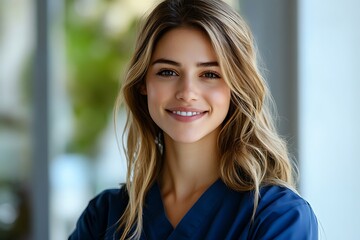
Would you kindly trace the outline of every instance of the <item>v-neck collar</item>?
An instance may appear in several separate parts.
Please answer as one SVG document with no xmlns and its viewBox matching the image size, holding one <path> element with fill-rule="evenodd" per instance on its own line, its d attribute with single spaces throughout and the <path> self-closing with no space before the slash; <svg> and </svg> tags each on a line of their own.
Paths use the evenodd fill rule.
<svg viewBox="0 0 360 240">
<path fill-rule="evenodd" d="M 148 192 L 145 204 L 144 213 L 144 223 L 145 239 L 175 239 L 184 238 L 188 239 L 192 237 L 198 228 L 199 230 L 204 219 L 219 206 L 224 196 L 223 192 L 227 188 L 220 178 L 205 191 L 179 222 L 175 229 L 167 218 L 160 191 L 159 185 L 155 182 Z"/>
</svg>

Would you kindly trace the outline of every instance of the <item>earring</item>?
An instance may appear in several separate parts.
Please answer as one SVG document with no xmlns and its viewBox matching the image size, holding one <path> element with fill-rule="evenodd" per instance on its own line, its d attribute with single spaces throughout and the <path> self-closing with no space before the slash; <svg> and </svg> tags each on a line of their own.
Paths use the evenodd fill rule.
<svg viewBox="0 0 360 240">
<path fill-rule="evenodd" d="M 155 143 L 157 146 L 159 150 L 161 155 L 163 154 L 163 140 L 162 131 L 159 131 L 158 135 L 155 139 Z"/>
</svg>

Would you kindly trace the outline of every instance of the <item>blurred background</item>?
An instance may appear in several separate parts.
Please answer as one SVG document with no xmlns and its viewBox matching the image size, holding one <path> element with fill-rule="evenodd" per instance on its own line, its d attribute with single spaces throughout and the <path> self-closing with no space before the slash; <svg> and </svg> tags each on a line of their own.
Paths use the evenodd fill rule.
<svg viewBox="0 0 360 240">
<path fill-rule="evenodd" d="M 77 219 L 91 198 L 105 188 L 117 188 L 125 179 L 125 160 L 122 152 L 117 145 L 112 112 L 121 77 L 134 45 L 138 20 L 156 2 L 148 0 L 0 0 L 0 239 L 66 239 L 74 228 Z M 360 28 L 355 26 L 360 20 L 360 2 L 356 0 L 337 1 L 333 0 L 291 0 L 229 0 L 228 2 L 244 16 L 253 30 L 261 57 L 261 67 L 269 84 L 279 111 L 278 127 L 281 134 L 288 140 L 290 149 L 300 168 L 299 191 L 311 204 L 321 224 L 321 239 L 359 239 L 360 211 L 359 151 L 360 121 L 360 73 Z M 119 112 L 118 129 L 122 129 L 125 117 L 124 111 Z"/>
</svg>

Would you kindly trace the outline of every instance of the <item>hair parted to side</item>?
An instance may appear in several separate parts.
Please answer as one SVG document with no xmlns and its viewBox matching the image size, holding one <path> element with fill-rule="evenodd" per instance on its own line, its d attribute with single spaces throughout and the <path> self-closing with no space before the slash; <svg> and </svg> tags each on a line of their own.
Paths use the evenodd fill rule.
<svg viewBox="0 0 360 240">
<path fill-rule="evenodd" d="M 145 83 L 145 76 L 149 66 L 152 54 L 157 43 L 164 34 L 172 29 L 180 27 L 194 27 L 203 31 L 207 34 L 217 55 L 219 64 L 224 78 L 231 90 L 231 101 L 229 110 L 218 139 L 218 145 L 221 153 L 220 166 L 220 176 L 226 185 L 237 191 L 254 191 L 254 207 L 253 218 L 259 199 L 260 186 L 272 184 L 294 188 L 293 169 L 288 154 L 286 144 L 278 135 L 272 121 L 272 117 L 269 111 L 270 96 L 266 84 L 259 71 L 256 60 L 256 53 L 251 32 L 241 16 L 225 3 L 219 0 L 165 0 L 155 7 L 145 19 L 140 29 L 134 54 L 122 85 L 115 109 L 118 109 L 121 102 L 125 104 L 127 112 L 127 121 L 123 137 L 127 137 L 125 150 L 127 159 L 127 189 L 129 196 L 129 203 L 123 215 L 119 221 L 122 234 L 121 239 L 139 239 L 142 229 L 142 209 L 147 191 L 158 176 L 163 162 L 162 155 L 155 144 L 155 140 L 160 130 L 150 117 L 147 104 L 147 97 L 141 94 L 141 88 Z"/>
</svg>

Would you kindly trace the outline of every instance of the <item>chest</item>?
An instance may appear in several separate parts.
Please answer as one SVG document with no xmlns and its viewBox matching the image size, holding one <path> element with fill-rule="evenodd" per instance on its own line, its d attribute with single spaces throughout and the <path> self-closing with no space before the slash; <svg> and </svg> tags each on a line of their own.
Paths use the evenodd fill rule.
<svg viewBox="0 0 360 240">
<path fill-rule="evenodd" d="M 163 203 L 160 193 L 158 189 L 152 189 L 149 194 L 146 201 L 146 205 L 144 209 L 143 230 L 142 239 L 235 239 L 247 239 L 249 229 L 252 210 L 252 201 L 228 191 L 221 185 L 216 184 L 198 198 L 194 203 L 190 201 L 182 205 L 173 205 L 165 210 L 166 202 Z"/>
</svg>

